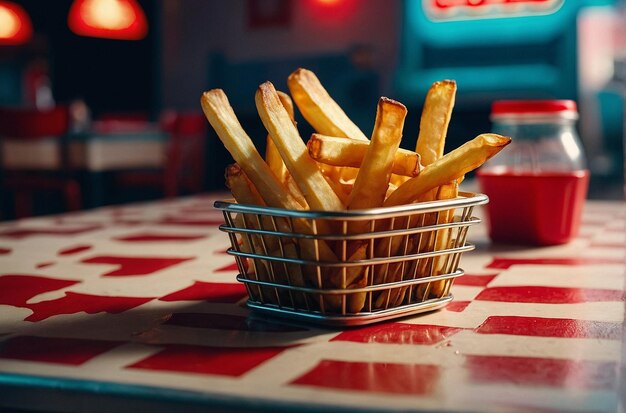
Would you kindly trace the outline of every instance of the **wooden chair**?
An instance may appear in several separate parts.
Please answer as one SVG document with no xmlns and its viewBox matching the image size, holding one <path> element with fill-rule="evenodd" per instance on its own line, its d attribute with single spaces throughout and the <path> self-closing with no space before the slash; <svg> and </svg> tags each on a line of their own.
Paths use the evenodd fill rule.
<svg viewBox="0 0 626 413">
<path fill-rule="evenodd" d="M 50 152 L 52 159 L 48 159 L 44 167 L 38 167 L 31 165 L 15 165 L 5 152 L 2 158 L 2 189 L 14 191 L 15 217 L 20 218 L 30 216 L 33 212 L 33 194 L 38 191 L 58 190 L 62 192 L 67 210 L 79 210 L 81 206 L 81 192 L 79 182 L 73 175 L 69 162 L 69 144 L 68 140 L 69 122 L 69 113 L 67 107 L 60 106 L 49 110 L 43 110 L 20 108 L 0 108 L 0 139 L 3 149 L 12 142 L 15 144 L 34 143 L 46 140 L 54 143 L 54 151 Z"/>
<path fill-rule="evenodd" d="M 164 164 L 162 169 L 151 171 L 127 171 L 116 173 L 116 185 L 123 187 L 154 187 L 162 189 L 165 198 L 172 198 L 178 195 L 184 190 L 194 193 L 201 192 L 203 188 L 204 154 L 204 149 L 207 121 L 203 114 L 192 112 L 183 112 L 179 113 L 168 111 L 161 116 L 160 122 L 161 128 L 169 134 L 170 138 L 167 144 L 164 156 Z"/>
</svg>

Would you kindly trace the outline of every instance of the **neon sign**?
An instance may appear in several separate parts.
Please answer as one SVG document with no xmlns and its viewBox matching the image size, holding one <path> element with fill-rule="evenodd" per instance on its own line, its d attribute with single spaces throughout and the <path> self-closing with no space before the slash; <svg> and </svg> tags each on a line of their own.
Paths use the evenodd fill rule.
<svg viewBox="0 0 626 413">
<path fill-rule="evenodd" d="M 495 18 L 516 17 L 535 15 L 543 15 L 552 13 L 558 10 L 562 5 L 565 0 L 422 0 L 424 13 L 432 20 L 439 21 L 477 19 Z"/>
</svg>

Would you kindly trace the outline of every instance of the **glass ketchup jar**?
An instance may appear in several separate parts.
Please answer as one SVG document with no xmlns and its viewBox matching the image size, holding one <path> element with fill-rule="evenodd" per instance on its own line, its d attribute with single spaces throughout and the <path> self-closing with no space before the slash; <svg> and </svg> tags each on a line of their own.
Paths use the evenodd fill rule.
<svg viewBox="0 0 626 413">
<path fill-rule="evenodd" d="M 482 192 L 489 196 L 490 201 L 487 207 L 487 218 L 490 238 L 495 242 L 501 243 L 531 245 L 553 245 L 566 243 L 578 234 L 582 211 L 588 190 L 589 176 L 582 147 L 575 126 L 578 115 L 576 102 L 569 100 L 509 100 L 493 102 L 491 116 L 493 132 L 513 138 L 511 144 L 497 156 L 485 164 L 476 174 Z"/>
</svg>

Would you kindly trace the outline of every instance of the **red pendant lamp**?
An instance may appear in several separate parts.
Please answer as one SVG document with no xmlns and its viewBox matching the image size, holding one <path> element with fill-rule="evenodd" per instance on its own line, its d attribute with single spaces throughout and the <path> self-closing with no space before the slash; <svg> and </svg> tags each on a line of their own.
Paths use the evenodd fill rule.
<svg viewBox="0 0 626 413">
<path fill-rule="evenodd" d="M 68 17 L 68 25 L 73 32 L 82 36 L 124 40 L 140 40 L 146 36 L 148 29 L 146 17 L 140 5 L 134 0 L 75 0 L 70 9 Z"/>
<path fill-rule="evenodd" d="M 18 45 L 28 42 L 32 36 L 32 25 L 29 17 L 25 10 L 20 6 L 14 3 L 7 1 L 0 1 L 0 45 Z"/>
</svg>

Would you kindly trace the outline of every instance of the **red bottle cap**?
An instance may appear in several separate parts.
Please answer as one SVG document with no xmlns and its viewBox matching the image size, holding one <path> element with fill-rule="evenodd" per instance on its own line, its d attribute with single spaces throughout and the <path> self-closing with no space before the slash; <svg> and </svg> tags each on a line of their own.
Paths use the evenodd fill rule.
<svg viewBox="0 0 626 413">
<path fill-rule="evenodd" d="M 576 102 L 572 100 L 502 100 L 493 102 L 491 113 L 493 118 L 511 117 L 521 116 L 525 117 L 530 116 L 552 116 L 556 115 L 562 117 L 576 119 L 578 115 Z"/>
</svg>

